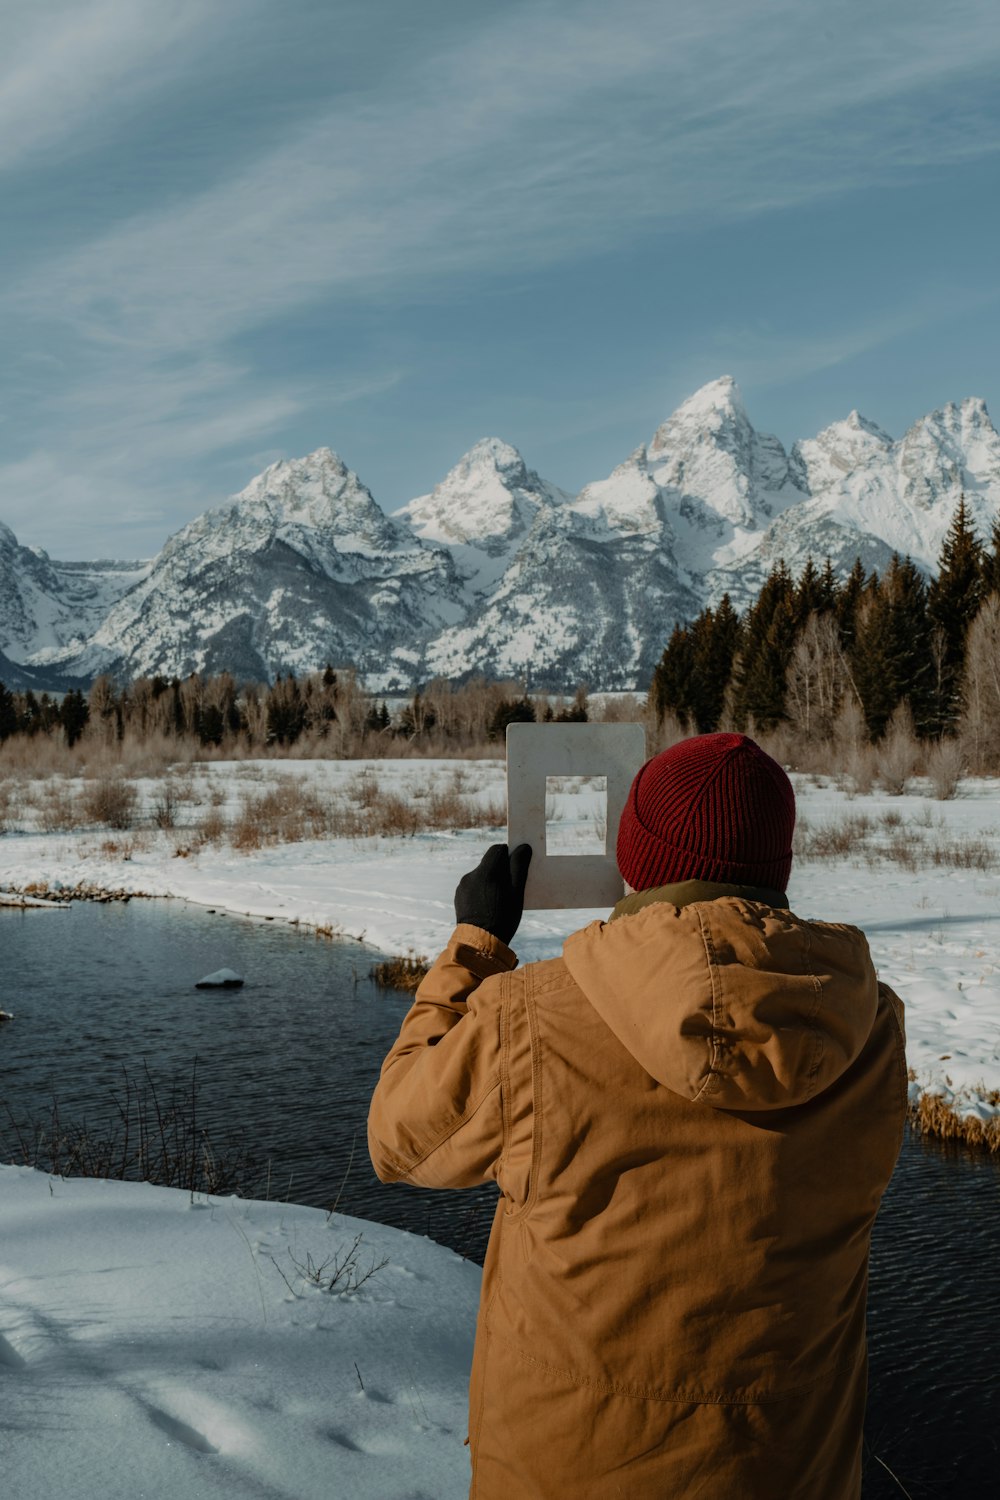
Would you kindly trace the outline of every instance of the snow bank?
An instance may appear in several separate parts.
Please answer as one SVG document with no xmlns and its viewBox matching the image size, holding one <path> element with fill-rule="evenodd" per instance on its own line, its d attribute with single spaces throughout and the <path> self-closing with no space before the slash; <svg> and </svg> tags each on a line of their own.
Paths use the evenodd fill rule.
<svg viewBox="0 0 1000 1500">
<path fill-rule="evenodd" d="M 467 1385 L 480 1280 L 479 1268 L 420 1236 L 312 1209 L 273 1203 L 207 1199 L 149 1185 L 49 1178 L 28 1168 L 0 1167 L 0 1279 L 0 1375 L 4 1394 L 0 1444 L 4 1494 L 16 1500 L 134 1500 L 138 1496 L 188 1500 L 260 1495 L 275 1500 L 461 1500 L 469 1490 L 466 1426 Z M 358 1233 L 357 1268 L 386 1261 L 358 1290 L 338 1296 L 308 1284 L 295 1267 L 348 1255 Z"/>
<path fill-rule="evenodd" d="M 908 1057 L 921 1089 L 946 1090 L 955 1108 L 1000 1115 L 990 1096 L 1000 1089 L 1000 873 L 930 863 L 936 846 L 984 844 L 1000 862 L 1000 781 L 965 781 L 956 800 L 942 804 L 923 796 L 890 797 L 879 793 L 851 799 L 831 784 L 795 777 L 800 821 L 814 829 L 863 817 L 880 826 L 887 817 L 922 840 L 924 866 L 909 869 L 892 859 L 874 863 L 861 845 L 836 859 L 795 860 L 788 895 L 800 915 L 860 925 L 867 933 L 879 975 L 901 995 L 907 1007 Z M 276 918 L 369 943 L 384 953 L 432 957 L 444 946 L 453 925 L 453 892 L 459 878 L 502 833 L 480 830 L 429 832 L 412 837 L 298 842 L 242 853 L 222 844 L 205 844 L 178 858 L 175 849 L 192 843 L 182 828 L 171 833 L 48 835 L 18 832 L 0 839 L 0 889 L 58 895 L 79 889 L 175 897 L 251 916 Z M 459 773 L 482 803 L 504 799 L 503 763 L 430 761 L 286 762 L 209 764 L 195 768 L 204 806 L 215 796 L 223 816 L 238 810 L 240 793 L 286 777 L 306 778 L 314 791 L 332 793 L 363 771 L 375 778 L 379 791 L 419 800 L 436 781 L 444 787 Z M 522 962 L 557 955 L 568 932 L 607 912 L 526 912 L 515 946 Z M 144 784 L 144 803 L 153 806 L 157 784 Z"/>
</svg>

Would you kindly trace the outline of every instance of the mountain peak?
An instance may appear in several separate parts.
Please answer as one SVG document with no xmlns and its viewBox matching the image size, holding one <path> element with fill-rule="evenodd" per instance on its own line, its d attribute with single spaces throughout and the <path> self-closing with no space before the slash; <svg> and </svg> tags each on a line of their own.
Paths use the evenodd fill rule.
<svg viewBox="0 0 1000 1500">
<path fill-rule="evenodd" d="M 733 377 L 727 375 L 708 383 L 684 400 L 671 415 L 657 429 L 649 445 L 649 455 L 651 459 L 676 447 L 682 437 L 707 437 L 711 440 L 724 434 L 738 435 L 738 439 L 749 439 L 753 431 L 746 413 L 740 389 Z"/>
<path fill-rule="evenodd" d="M 327 446 L 322 446 L 303 456 L 279 459 L 267 467 L 249 483 L 245 489 L 249 490 L 256 486 L 266 487 L 268 483 L 290 477 L 298 479 L 303 477 L 333 475 L 341 479 L 349 474 L 350 470 L 338 453 Z"/>
<path fill-rule="evenodd" d="M 442 483 L 446 485 L 453 475 L 465 479 L 475 470 L 487 469 L 496 472 L 507 485 L 523 485 L 529 476 L 523 457 L 515 447 L 497 437 L 486 437 L 476 442 L 461 458 Z"/>
<path fill-rule="evenodd" d="M 746 416 L 742 395 L 735 378 L 729 375 L 724 375 L 704 385 L 683 401 L 674 414 L 675 418 L 682 415 L 703 416 L 718 412 L 735 412 L 744 417 Z"/>
<path fill-rule="evenodd" d="M 566 498 L 528 469 L 518 449 L 496 437 L 487 437 L 476 442 L 430 493 L 416 498 L 396 513 L 422 542 L 442 544 L 454 549 L 460 572 L 474 590 L 495 582 L 522 539 L 528 534 L 539 512 Z"/>
<path fill-rule="evenodd" d="M 857 449 L 858 453 L 869 450 L 873 445 L 867 442 L 868 438 L 874 440 L 874 446 L 888 448 L 893 446 L 894 438 L 873 421 L 865 417 L 855 408 L 850 411 L 847 417 L 834 422 L 819 432 L 813 441 L 828 447 L 846 439 L 851 443 L 860 445 Z"/>
</svg>

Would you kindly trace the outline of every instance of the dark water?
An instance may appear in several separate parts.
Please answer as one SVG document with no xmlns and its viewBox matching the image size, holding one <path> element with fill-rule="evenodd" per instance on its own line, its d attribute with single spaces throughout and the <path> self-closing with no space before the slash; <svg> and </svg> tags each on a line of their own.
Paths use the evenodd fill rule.
<svg viewBox="0 0 1000 1500">
<path fill-rule="evenodd" d="M 275 1197 L 328 1207 L 418 1231 L 481 1261 L 495 1198 L 493 1189 L 448 1194 L 381 1186 L 370 1169 L 365 1142 L 366 1106 L 383 1058 L 409 1001 L 377 991 L 367 976 L 378 955 L 360 946 L 325 942 L 276 923 L 249 922 L 174 903 L 129 903 L 49 913 L 0 910 L 0 1007 L 15 1012 L 15 1022 L 0 1029 L 0 1133 L 10 1142 L 5 1105 L 21 1116 L 42 1114 L 56 1095 L 63 1118 L 111 1119 L 124 1068 L 138 1079 L 145 1061 L 158 1085 L 187 1078 L 198 1058 L 200 1118 L 218 1135 L 241 1128 L 261 1171 L 255 1191 Z M 1000 1164 L 983 1156 L 910 1137 L 875 1228 L 869 1321 L 871 1363 L 865 1500 L 991 1497 L 1000 1491 Z M 220 966 L 233 968 L 248 980 L 240 991 L 196 991 L 193 982 Z"/>
</svg>

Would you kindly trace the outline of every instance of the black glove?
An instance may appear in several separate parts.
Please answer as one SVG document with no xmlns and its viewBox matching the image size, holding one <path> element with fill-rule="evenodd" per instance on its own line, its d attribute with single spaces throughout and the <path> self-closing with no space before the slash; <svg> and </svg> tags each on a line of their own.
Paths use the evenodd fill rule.
<svg viewBox="0 0 1000 1500">
<path fill-rule="evenodd" d="M 456 922 L 471 924 L 484 929 L 508 945 L 516 932 L 522 916 L 524 892 L 532 851 L 529 844 L 520 844 L 508 855 L 508 845 L 502 843 L 489 847 L 476 869 L 462 876 L 455 894 Z"/>
</svg>

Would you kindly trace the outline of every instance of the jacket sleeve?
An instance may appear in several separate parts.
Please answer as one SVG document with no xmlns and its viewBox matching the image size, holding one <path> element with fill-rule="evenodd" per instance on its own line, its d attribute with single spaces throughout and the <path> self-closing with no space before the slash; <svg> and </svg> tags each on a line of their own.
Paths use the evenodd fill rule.
<svg viewBox="0 0 1000 1500">
<path fill-rule="evenodd" d="M 505 972 L 516 966 L 516 957 L 506 945 L 483 929 L 462 923 L 417 990 L 415 1000 L 385 1061 L 371 1102 L 368 1124 L 369 1151 L 376 1174 L 382 1182 L 405 1181 L 427 1187 L 467 1187 L 495 1178 L 504 1143 L 501 1097 L 502 1014 Z"/>
</svg>

